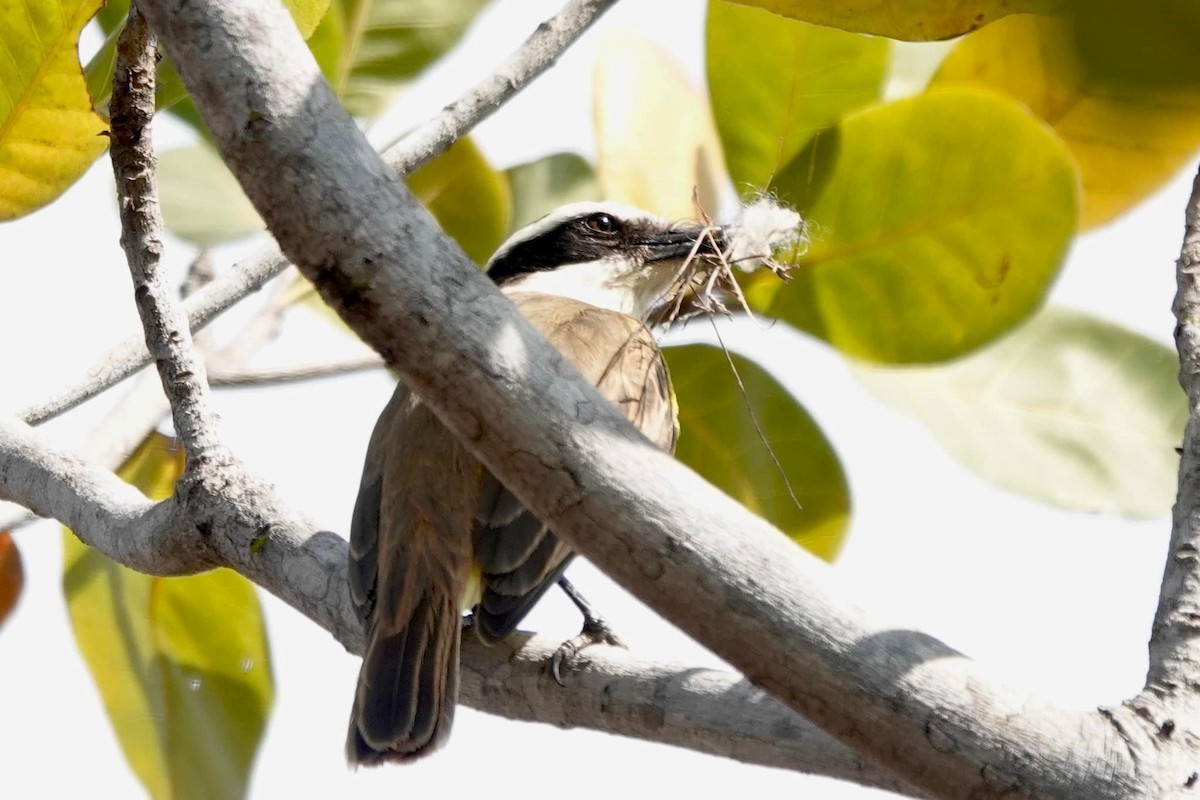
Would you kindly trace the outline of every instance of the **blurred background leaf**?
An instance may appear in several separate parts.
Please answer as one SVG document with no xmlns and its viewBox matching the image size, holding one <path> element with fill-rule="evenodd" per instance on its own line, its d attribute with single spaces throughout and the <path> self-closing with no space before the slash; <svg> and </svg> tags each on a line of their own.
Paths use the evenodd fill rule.
<svg viewBox="0 0 1200 800">
<path fill-rule="evenodd" d="M 1143 0 L 1134 4 L 1123 0 L 1090 0 L 1086 3 L 1064 3 L 1061 16 L 1071 22 L 1077 54 L 1087 66 L 1085 71 L 1104 82 L 1147 87 L 1162 87 L 1169 84 L 1200 86 L 1200 49 L 1196 45 L 1196 38 L 1200 31 L 1200 4 L 1173 0 Z"/>
<path fill-rule="evenodd" d="M 1047 13 L 1057 10 L 1062 4 L 1061 0 L 882 0 L 865 4 L 852 4 L 839 0 L 738 0 L 742 4 L 754 6 L 810 23 L 911 41 L 923 41 L 947 39 L 974 31 L 1009 14 L 1028 12 Z"/>
<path fill-rule="evenodd" d="M 338 70 L 331 79 L 335 91 L 353 116 L 369 119 L 377 115 L 397 91 L 456 43 L 487 0 L 334 0 L 329 11 L 341 18 L 342 49 Z"/>
<path fill-rule="evenodd" d="M 599 200 L 602 196 L 591 164 L 580 156 L 572 153 L 555 153 L 534 161 L 523 163 L 510 168 L 505 172 L 510 188 L 513 205 L 511 229 L 516 230 L 543 216 L 561 205 L 587 200 Z"/>
<path fill-rule="evenodd" d="M 93 110 L 77 57 L 78 39 L 82 28 L 100 7 L 102 0 L 13 0 L 0 5 L 0 88 L 0 214 L 0 222 L 25 215 L 53 201 L 79 178 L 107 146 L 105 122 Z"/>
<path fill-rule="evenodd" d="M 849 524 L 850 508 L 849 488 L 839 460 L 827 439 L 805 409 L 765 370 L 742 356 L 731 356 L 746 390 L 743 394 L 722 350 L 708 345 L 698 344 L 663 348 L 679 403 L 680 434 L 676 457 L 752 511 L 777 526 L 800 545 L 824 559 L 832 560 L 841 546 Z M 765 434 L 765 444 L 754 425 L 755 417 Z M 796 499 L 787 488 L 789 481 Z"/>
<path fill-rule="evenodd" d="M 768 187 L 774 177 L 816 133 L 838 122 L 842 117 L 877 100 L 888 69 L 889 45 L 886 40 L 803 23 L 757 9 L 718 0 L 709 3 L 706 27 L 706 71 L 713 112 L 731 177 L 740 194 L 754 194 Z"/>
<path fill-rule="evenodd" d="M 201 247 L 208 247 L 237 239 L 264 230 L 265 224 L 233 175 L 212 145 L 205 141 L 160 153 L 158 161 L 158 177 L 160 200 L 165 225 L 172 234 Z"/>
<path fill-rule="evenodd" d="M 936 367 L 895 369 L 860 367 L 858 377 L 878 398 L 918 419 L 963 465 L 1006 489 L 1072 510 L 1116 514 L 1140 519 L 1168 514 L 1175 497 L 1179 447 L 1187 417 L 1187 404 L 1177 382 L 1178 362 L 1173 350 L 1112 323 L 1078 312 L 1051 307 L 996 343 L 959 361 Z"/>
<path fill-rule="evenodd" d="M 1097 69 L 1078 55 L 1076 29 L 1065 19 L 1022 15 L 1007 18 L 962 40 L 948 56 L 931 87 L 965 86 L 990 88 L 1011 95 L 1051 125 L 1069 147 L 1079 167 L 1082 185 L 1081 227 L 1088 228 L 1111 221 L 1164 184 L 1200 150 L 1200 82 L 1176 83 L 1168 71 L 1150 82 L 1122 81 Z M 1121 40 L 1110 52 L 1118 53 L 1125 44 Z"/>
<path fill-rule="evenodd" d="M 593 109 L 597 152 L 597 175 L 606 198 L 640 207 L 670 219 L 694 219 L 698 216 L 692 194 L 695 188 L 701 208 L 712 215 L 719 213 L 721 193 L 727 181 L 719 143 L 706 98 L 662 48 L 637 35 L 616 30 L 605 37 L 595 60 Z"/>
<path fill-rule="evenodd" d="M 786 285 L 768 274 L 753 277 L 745 292 L 754 311 L 782 319 L 826 341 L 847 354 L 872 361 L 910 363 L 942 360 L 967 352 L 1010 329 L 1039 306 L 1059 268 L 1076 227 L 1077 177 L 1072 158 L 1062 142 L 1020 106 L 994 93 L 944 92 L 923 95 L 857 112 L 814 139 L 782 172 L 774 184 L 779 195 L 815 224 L 811 243 Z"/>
<path fill-rule="evenodd" d="M 152 798 L 164 800 L 240 798 L 246 796 L 249 774 L 273 700 L 273 677 L 264 623 L 253 584 L 226 568 L 184 578 L 157 578 L 126 569 L 86 546 L 67 530 L 64 534 L 64 590 L 76 641 L 95 681 L 127 761 Z M 156 433 L 146 439 L 118 472 L 154 500 L 169 496 L 182 469 L 182 455 L 166 437 Z"/>
<path fill-rule="evenodd" d="M 20 554 L 10 533 L 6 531 L 0 531 L 0 628 L 14 609 L 24 587 L 24 571 Z"/>
</svg>

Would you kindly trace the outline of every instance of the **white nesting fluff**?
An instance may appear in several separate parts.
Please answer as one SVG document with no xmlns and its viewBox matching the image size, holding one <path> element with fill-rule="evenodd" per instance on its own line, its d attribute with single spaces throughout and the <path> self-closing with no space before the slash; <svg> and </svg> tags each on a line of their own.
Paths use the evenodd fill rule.
<svg viewBox="0 0 1200 800">
<path fill-rule="evenodd" d="M 797 212 L 780 204 L 772 197 L 763 195 L 743 207 L 737 220 L 723 228 L 727 244 L 727 258 L 730 264 L 748 274 L 771 260 L 774 251 L 787 246 L 802 244 L 806 238 L 802 218 Z"/>
</svg>

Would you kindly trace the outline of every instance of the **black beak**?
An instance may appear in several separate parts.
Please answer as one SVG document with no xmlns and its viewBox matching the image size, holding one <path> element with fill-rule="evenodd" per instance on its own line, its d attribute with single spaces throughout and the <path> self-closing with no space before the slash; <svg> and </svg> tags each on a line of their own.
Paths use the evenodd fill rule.
<svg viewBox="0 0 1200 800">
<path fill-rule="evenodd" d="M 718 255 L 725 245 L 723 229 L 715 227 L 706 227 L 688 226 L 649 236 L 637 243 L 647 248 L 646 263 L 678 258 L 685 258 L 692 254 L 713 256 Z"/>
</svg>

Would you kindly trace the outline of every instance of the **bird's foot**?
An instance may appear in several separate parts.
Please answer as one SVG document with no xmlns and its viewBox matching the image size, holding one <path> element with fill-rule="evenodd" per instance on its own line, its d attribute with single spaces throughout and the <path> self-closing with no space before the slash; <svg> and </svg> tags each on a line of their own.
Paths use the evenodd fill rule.
<svg viewBox="0 0 1200 800">
<path fill-rule="evenodd" d="M 562 670 L 564 665 L 568 665 L 584 648 L 601 643 L 626 649 L 625 644 L 615 633 L 604 618 L 597 614 L 588 602 L 564 576 L 558 580 L 560 586 L 584 616 L 584 622 L 580 633 L 562 643 L 550 659 L 550 672 L 557 683 L 563 687 Z"/>
</svg>

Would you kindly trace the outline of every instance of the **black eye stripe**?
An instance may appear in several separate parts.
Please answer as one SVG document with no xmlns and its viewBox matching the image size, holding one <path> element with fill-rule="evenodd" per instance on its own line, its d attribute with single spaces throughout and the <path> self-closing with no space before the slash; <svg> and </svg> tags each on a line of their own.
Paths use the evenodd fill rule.
<svg viewBox="0 0 1200 800">
<path fill-rule="evenodd" d="M 514 245 L 502 256 L 493 260 L 487 273 L 498 286 L 529 273 L 549 270 L 566 265 L 597 260 L 623 248 L 634 246 L 634 242 L 642 236 L 641 226 L 628 224 L 607 213 L 597 212 L 565 221 L 539 235 Z M 613 231 L 603 231 L 593 227 L 602 216 L 613 225 Z"/>
</svg>

